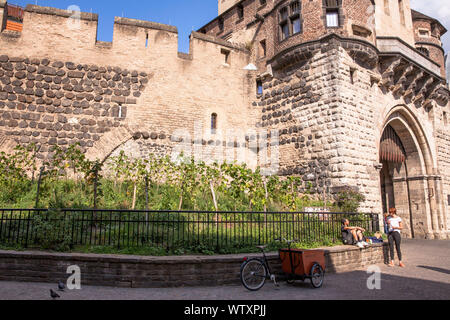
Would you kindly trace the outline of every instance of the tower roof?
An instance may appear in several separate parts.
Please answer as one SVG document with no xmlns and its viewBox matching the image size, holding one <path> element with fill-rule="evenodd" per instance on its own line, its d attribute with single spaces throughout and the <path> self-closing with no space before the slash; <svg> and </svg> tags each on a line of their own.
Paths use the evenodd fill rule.
<svg viewBox="0 0 450 320">
<path fill-rule="evenodd" d="M 432 22 L 433 23 L 437 24 L 440 30 L 441 36 L 447 32 L 447 29 L 436 19 L 428 16 L 422 13 L 415 10 L 411 9 L 412 16 L 412 20 L 427 20 Z"/>
</svg>

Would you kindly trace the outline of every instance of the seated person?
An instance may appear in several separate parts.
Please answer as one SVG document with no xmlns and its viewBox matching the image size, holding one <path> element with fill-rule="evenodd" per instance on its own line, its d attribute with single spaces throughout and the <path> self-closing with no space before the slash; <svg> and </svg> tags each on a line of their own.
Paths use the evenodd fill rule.
<svg viewBox="0 0 450 320">
<path fill-rule="evenodd" d="M 344 244 L 351 245 L 355 245 L 361 248 L 368 246 L 368 245 L 364 240 L 363 232 L 365 232 L 365 229 L 358 227 L 350 227 L 349 224 L 349 220 L 347 219 L 343 219 L 342 221 L 342 225 L 341 230 Z"/>
</svg>

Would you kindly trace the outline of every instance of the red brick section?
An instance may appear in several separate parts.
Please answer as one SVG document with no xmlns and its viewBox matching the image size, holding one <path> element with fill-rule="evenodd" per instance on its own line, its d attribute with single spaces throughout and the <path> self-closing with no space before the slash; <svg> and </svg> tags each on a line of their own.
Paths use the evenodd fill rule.
<svg viewBox="0 0 450 320">
<path fill-rule="evenodd" d="M 370 10 L 371 0 L 343 0 L 340 11 L 340 28 L 326 28 L 326 10 L 323 4 L 323 0 L 306 0 L 300 1 L 301 5 L 302 32 L 292 36 L 282 41 L 279 36 L 278 13 L 280 8 L 290 3 L 288 0 L 281 0 L 273 2 L 267 2 L 266 5 L 261 6 L 259 0 L 249 0 L 238 3 L 244 7 L 244 16 L 239 20 L 237 4 L 199 30 L 209 35 L 223 38 L 232 41 L 235 33 L 238 33 L 250 28 L 255 28 L 255 36 L 253 42 L 253 46 L 259 46 L 260 42 L 266 40 L 266 57 L 258 56 L 258 68 L 265 67 L 265 62 L 273 57 L 278 53 L 286 49 L 305 42 L 318 39 L 330 33 L 335 33 L 341 36 L 349 36 L 370 41 L 374 44 L 374 34 L 373 29 L 371 36 L 365 37 L 354 36 L 352 28 L 346 29 L 350 18 L 354 25 L 358 25 L 371 30 L 370 18 L 372 11 Z M 256 15 L 259 15 L 265 18 L 264 22 L 259 21 Z M 222 31 L 220 28 L 220 20 L 224 21 Z"/>
<path fill-rule="evenodd" d="M 413 21 L 414 27 L 414 35 L 416 44 L 416 48 L 423 47 L 429 51 L 429 58 L 441 66 L 441 74 L 444 78 L 446 76 L 445 63 L 444 51 L 443 51 L 440 39 L 441 35 L 438 27 L 430 21 L 421 19 Z M 425 37 L 419 37 L 419 31 L 423 29 L 429 31 L 429 36 Z"/>
<path fill-rule="evenodd" d="M 246 255 L 208 256 L 154 257 L 83 254 L 70 254 L 35 252 L 0 251 L 0 281 L 14 281 L 54 283 L 68 278 L 67 267 L 75 264 L 81 268 L 81 285 L 91 285 L 125 287 L 148 287 L 212 286 L 236 284 L 240 283 L 239 277 L 240 267 Z M 326 257 L 327 273 L 336 273 L 354 271 L 371 265 L 384 263 L 387 256 L 387 244 L 378 244 L 366 249 L 361 249 L 354 247 L 343 246 L 326 249 Z M 277 253 L 269 254 L 270 263 L 282 280 L 281 264 Z M 258 256 L 256 253 L 248 256 Z"/>
</svg>

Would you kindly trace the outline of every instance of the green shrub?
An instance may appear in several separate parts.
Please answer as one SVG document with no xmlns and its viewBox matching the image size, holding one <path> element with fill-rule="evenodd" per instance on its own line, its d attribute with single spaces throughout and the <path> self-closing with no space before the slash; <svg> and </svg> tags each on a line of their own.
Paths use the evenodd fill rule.
<svg viewBox="0 0 450 320">
<path fill-rule="evenodd" d="M 346 187 L 337 194 L 335 204 L 341 212 L 350 213 L 357 213 L 361 203 L 365 201 L 365 196 L 359 192 L 350 187 Z"/>
<path fill-rule="evenodd" d="M 71 243 L 70 232 L 69 232 L 71 224 L 69 218 L 63 215 L 61 210 L 58 209 L 54 210 L 52 209 L 45 212 L 33 215 L 33 229 L 32 234 L 35 234 L 36 243 L 40 248 L 45 250 L 66 251 L 70 250 Z"/>
</svg>

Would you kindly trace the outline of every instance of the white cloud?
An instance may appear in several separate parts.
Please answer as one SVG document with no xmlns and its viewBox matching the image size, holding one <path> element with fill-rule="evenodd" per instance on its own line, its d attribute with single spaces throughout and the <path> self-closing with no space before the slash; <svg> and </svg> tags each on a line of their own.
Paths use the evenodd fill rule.
<svg viewBox="0 0 450 320">
<path fill-rule="evenodd" d="M 411 4 L 411 8 L 424 14 L 439 20 L 446 29 L 449 30 L 442 38 L 443 45 L 446 52 L 450 52 L 450 1 L 446 0 L 410 0 Z"/>
</svg>

